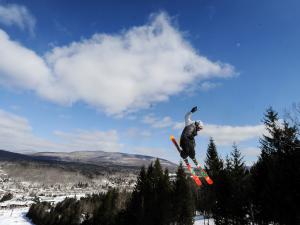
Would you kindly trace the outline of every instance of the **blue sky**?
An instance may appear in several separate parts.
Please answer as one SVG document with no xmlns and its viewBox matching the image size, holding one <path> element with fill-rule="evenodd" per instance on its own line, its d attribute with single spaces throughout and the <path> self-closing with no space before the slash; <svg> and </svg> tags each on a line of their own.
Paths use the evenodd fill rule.
<svg viewBox="0 0 300 225">
<path fill-rule="evenodd" d="M 29 151 L 58 151 L 95 150 L 116 151 L 151 155 L 178 162 L 179 158 L 169 140 L 169 134 L 180 135 L 184 114 L 196 104 L 200 109 L 193 118 L 203 120 L 205 127 L 197 139 L 197 153 L 200 160 L 204 160 L 208 137 L 213 137 L 222 156 L 228 155 L 233 141 L 237 143 L 249 165 L 256 160 L 258 153 L 258 138 L 264 131 L 261 121 L 266 108 L 272 106 L 283 115 L 284 110 L 299 100 L 300 18 L 298 1 L 199 1 L 71 1 L 2 1 L 0 3 L 0 137 L 3 149 L 22 152 Z"/>
</svg>

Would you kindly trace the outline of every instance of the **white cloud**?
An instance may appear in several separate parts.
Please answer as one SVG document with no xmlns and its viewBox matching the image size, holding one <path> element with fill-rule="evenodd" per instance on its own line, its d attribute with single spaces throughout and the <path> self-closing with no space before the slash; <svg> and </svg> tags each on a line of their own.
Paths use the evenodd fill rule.
<svg viewBox="0 0 300 225">
<path fill-rule="evenodd" d="M 204 81 L 206 82 L 201 83 L 200 88 L 202 91 L 208 91 L 217 87 L 221 85 L 220 83 L 215 83 L 208 81 Z"/>
<path fill-rule="evenodd" d="M 120 115 L 148 107 L 152 104 L 168 100 L 170 96 L 184 91 L 187 87 L 195 82 L 204 81 L 214 77 L 225 78 L 233 76 L 235 72 L 231 65 L 218 62 L 213 62 L 198 54 L 187 41 L 179 30 L 172 25 L 168 16 L 164 13 L 156 14 L 145 26 L 133 27 L 116 35 L 102 34 L 95 34 L 90 38 L 64 46 L 54 48 L 42 57 L 18 43 L 11 40 L 5 32 L 0 30 L 0 84 L 34 91 L 40 96 L 51 101 L 63 104 L 72 104 L 80 100 L 99 109 L 111 115 Z"/>
<path fill-rule="evenodd" d="M 264 125 L 252 125 L 254 126 L 249 125 L 243 126 L 217 125 L 207 124 L 206 126 L 205 124 L 203 131 L 199 133 L 204 136 L 211 137 L 213 137 L 217 144 L 222 145 L 232 145 L 234 141 L 235 142 L 238 143 L 244 141 L 249 140 L 260 137 L 263 133 L 264 133 L 265 129 Z"/>
<path fill-rule="evenodd" d="M 97 131 L 99 130 L 94 131 L 78 130 L 77 131 L 69 133 L 60 131 L 55 131 L 54 134 L 62 139 L 63 145 L 68 150 L 76 151 L 83 150 L 94 151 L 101 150 L 109 152 L 113 152 L 118 151 L 120 150 L 122 145 L 119 142 L 118 134 L 116 130 L 102 131 Z"/>
<path fill-rule="evenodd" d="M 260 148 L 256 147 L 247 147 L 243 148 L 240 148 L 242 153 L 242 155 L 246 156 L 247 157 L 255 157 L 259 156 L 260 152 L 261 152 Z"/>
<path fill-rule="evenodd" d="M 166 149 L 160 148 L 142 147 L 136 147 L 131 150 L 137 154 L 139 154 L 151 156 L 162 158 L 169 158 L 168 151 L 167 153 Z"/>
<path fill-rule="evenodd" d="M 122 152 L 127 147 L 127 150 L 131 153 L 141 154 L 165 158 L 169 158 L 166 149 L 160 148 L 139 146 L 126 146 L 120 143 L 118 131 L 114 130 L 103 131 L 97 130 L 76 130 L 71 132 L 55 131 L 52 133 L 59 139 L 56 142 L 41 138 L 35 135 L 31 126 L 27 119 L 0 109 L 0 149 L 24 153 L 25 152 L 30 152 L 53 151 L 57 152 L 84 151 L 94 151 L 101 150 L 109 152 Z M 152 136 L 150 132 L 145 130 L 143 131 L 131 127 L 125 135 L 134 135 L 133 137 L 139 136 L 146 137 Z"/>
<path fill-rule="evenodd" d="M 235 142 L 237 143 L 257 138 L 262 136 L 262 134 L 267 134 L 264 124 L 254 125 L 235 126 L 227 125 L 204 124 L 204 129 L 198 132 L 198 136 L 211 137 L 215 140 L 216 144 L 224 146 L 231 146 Z M 184 122 L 179 122 L 173 121 L 171 117 L 167 116 L 162 118 L 157 117 L 153 114 L 149 114 L 143 118 L 142 122 L 149 125 L 154 128 L 164 128 L 171 127 L 175 130 L 183 130 L 185 125 Z"/>
<path fill-rule="evenodd" d="M 174 122 L 173 122 L 171 118 L 167 116 L 162 118 L 163 119 L 158 118 L 151 114 L 148 115 L 147 115 L 143 118 L 142 122 L 149 125 L 154 128 L 164 128 L 172 126 Z"/>
<path fill-rule="evenodd" d="M 233 144 L 235 142 L 237 143 L 261 137 L 264 133 L 266 135 L 267 133 L 263 124 L 255 125 L 249 125 L 237 126 L 225 125 L 205 124 L 204 122 L 204 129 L 202 130 L 198 133 L 200 136 L 211 137 L 215 140 L 216 144 L 224 146 L 229 146 Z M 176 130 L 182 130 L 184 127 L 184 122 L 174 122 L 172 127 Z"/>
<path fill-rule="evenodd" d="M 244 157 L 245 163 L 248 166 L 252 166 L 257 160 L 261 152 L 261 150 L 257 147 L 250 146 L 248 147 L 237 147 L 239 148 L 241 152 L 243 157 Z"/>
<path fill-rule="evenodd" d="M 10 86 L 30 90 L 34 90 L 40 95 L 50 98 L 53 94 L 53 87 L 50 85 L 54 82 L 51 76 L 51 72 L 47 66 L 44 60 L 41 58 L 33 51 L 23 47 L 19 43 L 11 41 L 6 33 L 0 29 L 0 84 L 6 86 Z M 51 94 L 49 94 L 50 88 L 51 90 Z"/>
<path fill-rule="evenodd" d="M 108 151 L 119 151 L 123 145 L 119 143 L 118 133 L 115 130 L 103 131 L 98 130 L 94 131 L 79 130 L 72 132 L 55 131 L 54 133 L 60 140 L 60 142 L 54 142 L 37 136 L 33 134 L 33 131 L 27 119 L 5 111 L 0 109 L 0 142 L 1 144 L 0 149 L 22 152 L 29 151 L 73 151 L 86 150 L 95 151 L 99 150 Z"/>
<path fill-rule="evenodd" d="M 140 128 L 132 127 L 130 128 L 128 128 L 125 133 L 125 136 L 131 138 L 138 138 L 136 137 L 148 138 L 152 136 L 152 133 L 150 131 L 146 130 L 141 130 Z"/>
<path fill-rule="evenodd" d="M 173 129 L 176 130 L 183 130 L 183 129 L 185 125 L 185 123 L 183 122 L 174 122 L 174 124 L 172 126 Z"/>
<path fill-rule="evenodd" d="M 25 6 L 14 4 L 9 4 L 7 5 L 0 5 L 0 23 L 5 24 L 3 25 L 10 26 L 15 25 L 19 27 L 19 28 L 23 30 L 27 29 L 33 36 L 36 22 L 35 18 L 33 16 Z"/>
<path fill-rule="evenodd" d="M 221 86 L 223 84 L 219 82 L 205 81 L 203 82 L 197 82 L 193 84 L 190 84 L 189 87 L 186 88 L 184 92 L 189 96 L 195 96 L 196 93 L 200 91 L 206 92 Z M 237 73 L 236 75 L 238 75 Z"/>
<path fill-rule="evenodd" d="M 28 121 L 24 118 L 11 113 L 5 112 L 7 111 L 0 110 L 0 142 L 1 144 L 0 148 L 2 149 L 18 151 L 37 151 L 42 149 L 46 151 L 50 147 L 55 147 L 52 143 L 48 141 L 33 135 L 32 129 Z"/>
</svg>

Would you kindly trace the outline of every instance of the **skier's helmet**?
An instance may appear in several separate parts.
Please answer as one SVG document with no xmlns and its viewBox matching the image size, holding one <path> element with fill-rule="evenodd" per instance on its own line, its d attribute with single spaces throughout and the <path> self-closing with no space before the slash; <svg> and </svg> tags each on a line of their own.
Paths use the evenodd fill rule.
<svg viewBox="0 0 300 225">
<path fill-rule="evenodd" d="M 201 131 L 199 130 L 203 129 L 203 125 L 202 121 L 198 120 L 196 122 L 195 120 L 195 125 L 198 131 Z"/>
</svg>

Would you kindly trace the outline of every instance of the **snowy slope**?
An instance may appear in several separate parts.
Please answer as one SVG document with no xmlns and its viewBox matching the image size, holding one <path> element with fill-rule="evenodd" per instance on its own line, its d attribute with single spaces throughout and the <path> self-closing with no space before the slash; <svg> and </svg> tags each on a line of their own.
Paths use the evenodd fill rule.
<svg viewBox="0 0 300 225">
<path fill-rule="evenodd" d="M 29 209 L 29 207 L 20 207 L 22 208 L 6 209 L 0 209 L 0 225 L 34 225 L 30 221 L 26 216 L 27 213 Z M 85 196 L 85 194 L 78 194 L 76 195 L 59 196 L 55 197 L 46 197 L 42 196 L 40 197 L 41 201 L 50 201 L 56 204 L 59 202 L 63 201 L 66 197 L 73 198 L 76 196 L 77 199 L 81 199 L 80 198 Z M 26 204 L 24 205 L 31 203 L 28 201 L 25 202 L 13 200 L 10 200 L 0 203 L 0 206 L 19 205 Z"/>
<path fill-rule="evenodd" d="M 204 224 L 204 220 L 203 216 L 197 216 L 193 219 L 195 219 L 194 225 L 203 225 L 208 224 L 208 222 L 206 219 Z M 209 225 L 214 225 L 214 222 L 211 218 L 209 221 Z"/>
<path fill-rule="evenodd" d="M 28 207 L 24 208 L 18 208 L 7 210 L 1 209 L 0 212 L 0 225 L 32 225 L 32 224 L 29 219 L 25 216 L 28 211 Z"/>
<path fill-rule="evenodd" d="M 6 210 L 0 209 L 0 225 L 33 225 L 27 217 L 25 216 L 28 211 L 28 207 L 24 208 L 18 208 L 11 210 Z M 196 216 L 194 225 L 205 225 L 204 222 L 204 220 L 202 216 Z M 214 225 L 214 224 L 213 220 L 210 220 L 209 223 L 210 225 Z M 206 219 L 206 225 L 208 221 Z"/>
</svg>

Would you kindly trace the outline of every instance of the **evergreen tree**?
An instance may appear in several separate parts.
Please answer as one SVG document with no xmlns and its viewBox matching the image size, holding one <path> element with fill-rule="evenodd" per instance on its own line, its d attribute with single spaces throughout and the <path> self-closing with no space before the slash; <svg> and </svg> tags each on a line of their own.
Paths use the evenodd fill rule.
<svg viewBox="0 0 300 225">
<path fill-rule="evenodd" d="M 213 186 L 204 186 L 200 191 L 202 197 L 200 200 L 204 206 L 203 208 L 207 211 L 211 213 L 215 221 L 215 224 L 247 224 L 247 220 L 246 218 L 248 206 L 248 193 L 247 189 L 248 181 L 246 169 L 241 153 L 235 144 L 233 146 L 233 150 L 231 153 L 231 157 L 226 156 L 226 163 L 224 168 L 223 162 L 218 155 L 213 139 L 211 139 L 208 147 L 205 167 L 214 181 Z"/>
<path fill-rule="evenodd" d="M 122 219 L 127 221 L 126 224 L 164 225 L 170 224 L 172 216 L 172 203 L 171 199 L 172 195 L 172 191 L 171 184 L 169 179 L 168 170 L 163 172 L 161 165 L 158 159 L 157 159 L 154 164 L 150 164 L 147 169 L 147 172 L 144 167 L 142 168 L 135 188 L 132 194 L 132 198 L 128 205 L 125 215 L 126 219 Z"/>
<path fill-rule="evenodd" d="M 231 171 L 233 166 L 232 163 L 232 162 L 229 156 L 227 155 L 226 154 L 225 163 L 225 168 L 227 171 Z"/>
<path fill-rule="evenodd" d="M 268 108 L 265 114 L 263 121 L 267 130 L 268 134 L 263 136 L 260 140 L 261 146 L 261 153 L 260 157 L 258 161 L 252 168 L 252 179 L 253 189 L 252 198 L 254 202 L 255 208 L 254 206 L 255 212 L 254 213 L 256 222 L 263 223 L 268 223 L 269 221 L 273 221 L 273 204 L 278 204 L 273 201 L 274 197 L 273 195 L 274 193 L 272 189 L 277 188 L 276 179 L 278 178 L 274 175 L 277 173 L 275 163 L 277 160 L 277 156 L 274 154 L 279 151 L 280 147 L 279 146 L 282 133 L 280 127 L 278 126 L 279 120 L 278 115 L 272 108 Z"/>
<path fill-rule="evenodd" d="M 154 220 L 153 216 L 155 212 L 156 201 L 155 190 L 156 182 L 155 184 L 156 179 L 155 175 L 157 171 L 155 169 L 152 163 L 148 166 L 147 170 L 146 175 L 147 176 L 145 190 L 143 197 L 144 199 L 144 206 L 145 210 L 144 213 L 143 224 L 147 225 L 151 225 L 154 224 L 153 221 Z"/>
<path fill-rule="evenodd" d="M 285 121 L 281 124 L 275 111 L 270 108 L 265 115 L 264 121 L 268 134 L 263 136 L 263 137 L 260 141 L 261 145 L 260 147 L 262 152 L 258 161 L 253 167 L 251 171 L 252 175 L 253 194 L 252 195 L 254 207 L 254 215 L 256 222 L 266 224 L 271 222 L 283 224 L 296 224 L 300 222 L 297 210 L 300 201 L 298 192 L 299 188 L 299 178 L 300 174 L 299 167 L 300 162 L 299 153 L 297 146 L 299 142 L 297 127 Z"/>
<path fill-rule="evenodd" d="M 216 146 L 214 142 L 213 138 L 210 138 L 207 150 L 205 162 L 205 168 L 210 177 L 214 180 L 214 185 L 210 186 L 204 185 L 203 186 L 199 191 L 199 198 L 198 205 L 199 209 L 204 215 L 209 216 L 213 214 L 216 214 L 218 210 L 217 207 L 217 197 L 218 193 L 217 193 L 219 185 L 220 177 L 220 172 L 222 171 L 223 167 L 223 163 L 218 154 Z"/>
<path fill-rule="evenodd" d="M 232 161 L 229 163 L 230 167 L 228 167 L 228 168 L 231 173 L 232 178 L 233 178 L 235 182 L 242 181 L 244 177 L 248 174 L 247 171 L 247 169 L 244 162 L 243 157 L 240 151 L 235 143 L 233 145 L 233 149 L 231 153 L 231 157 L 230 161 Z"/>
<path fill-rule="evenodd" d="M 213 178 L 217 177 L 219 173 L 223 168 L 223 163 L 218 154 L 216 146 L 214 142 L 213 138 L 210 138 L 206 155 L 205 163 L 205 167 L 210 176 Z"/>
<path fill-rule="evenodd" d="M 114 189 L 110 189 L 103 197 L 102 203 L 101 205 L 94 213 L 93 224 L 110 225 L 114 225 L 115 223 L 116 217 L 119 210 L 117 207 L 117 203 L 119 195 L 118 191 Z"/>
<path fill-rule="evenodd" d="M 188 179 L 186 176 L 182 163 L 180 163 L 177 172 L 174 190 L 173 199 L 173 210 L 172 210 L 174 214 L 173 219 L 175 220 L 172 222 L 178 225 L 192 225 L 194 221 L 193 220 L 194 213 L 195 209 L 194 202 L 192 196 L 191 188 L 189 184 Z"/>
<path fill-rule="evenodd" d="M 171 219 L 170 213 L 171 207 L 171 189 L 170 182 L 167 169 L 164 174 L 159 160 L 157 158 L 154 165 L 154 183 L 155 187 L 153 199 L 154 199 L 154 202 L 152 206 L 153 208 L 153 214 L 152 216 L 153 224 L 160 225 L 162 225 L 169 224 Z"/>
<path fill-rule="evenodd" d="M 236 144 L 234 143 L 232 153 L 231 151 L 230 167 L 226 168 L 231 181 L 230 189 L 231 195 L 230 193 L 231 198 L 230 205 L 227 207 L 230 207 L 231 214 L 230 216 L 233 224 L 247 224 L 248 222 L 246 216 L 248 212 L 249 208 L 248 197 L 249 195 L 247 186 L 249 185 L 248 181 L 249 177 L 241 153 Z"/>
<path fill-rule="evenodd" d="M 132 193 L 132 195 L 127 207 L 126 211 L 125 211 L 122 219 L 120 219 L 124 221 L 124 224 L 138 225 L 143 223 L 145 211 L 145 200 L 144 196 L 146 191 L 146 186 L 148 185 L 146 171 L 144 165 L 141 169 L 137 179 L 137 182 L 134 189 Z"/>
<path fill-rule="evenodd" d="M 170 224 L 172 220 L 172 188 L 169 176 L 169 172 L 166 168 L 160 181 L 157 189 L 159 198 L 157 203 L 158 205 L 159 216 L 158 216 L 160 221 L 159 224 L 166 225 Z"/>
</svg>

